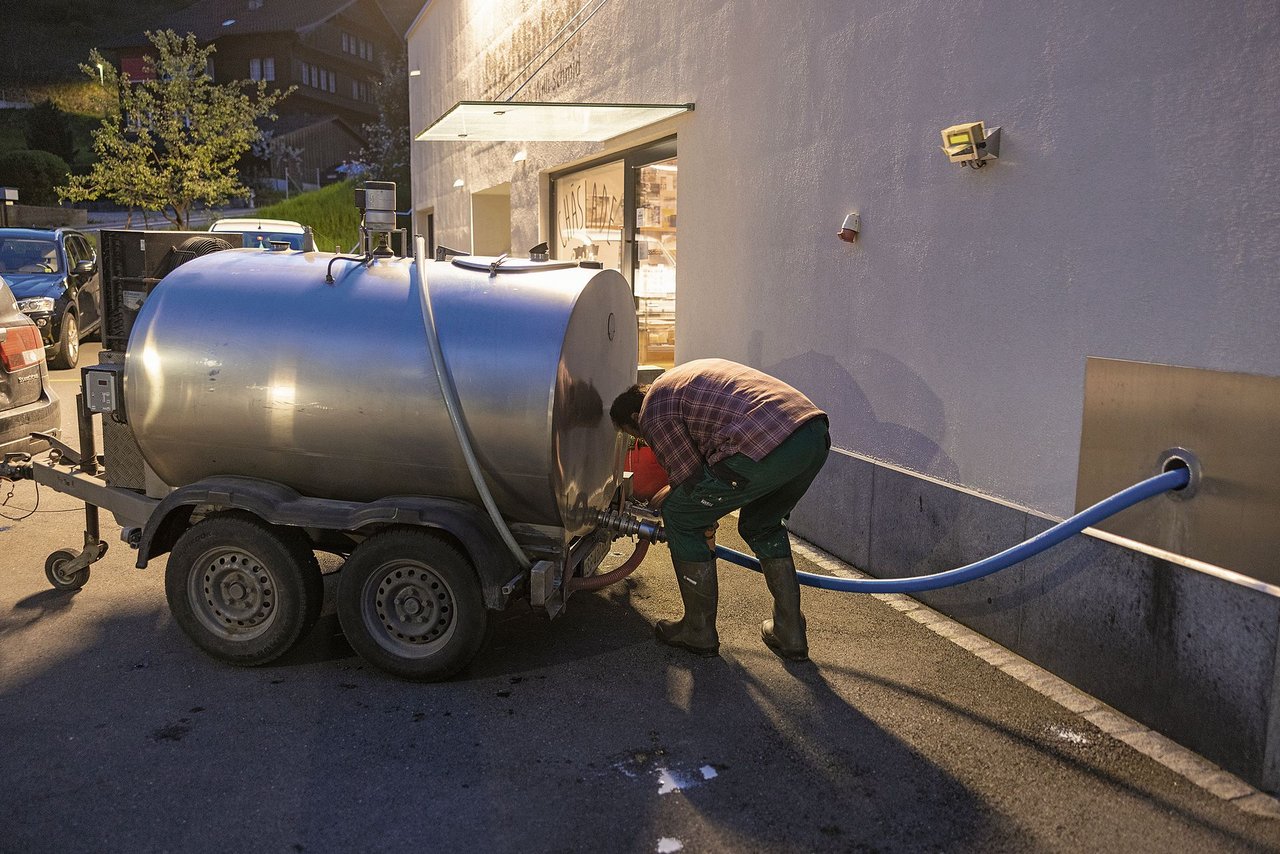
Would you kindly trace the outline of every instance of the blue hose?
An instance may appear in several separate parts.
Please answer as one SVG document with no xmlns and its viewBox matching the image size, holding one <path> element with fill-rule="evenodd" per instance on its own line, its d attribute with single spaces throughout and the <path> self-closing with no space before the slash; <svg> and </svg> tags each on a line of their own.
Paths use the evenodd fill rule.
<svg viewBox="0 0 1280 854">
<path fill-rule="evenodd" d="M 1042 552 L 1106 518 L 1156 495 L 1186 487 L 1190 481 L 1190 469 L 1179 467 L 1142 481 L 1103 500 L 1030 539 L 997 554 L 963 567 L 930 575 L 899 579 L 851 579 L 797 571 L 798 582 L 805 585 L 833 591 L 871 593 L 909 593 L 939 589 L 971 581 L 994 573 Z M 740 566 L 757 571 L 761 569 L 758 561 L 750 556 L 718 545 L 715 550 L 717 557 Z"/>
</svg>

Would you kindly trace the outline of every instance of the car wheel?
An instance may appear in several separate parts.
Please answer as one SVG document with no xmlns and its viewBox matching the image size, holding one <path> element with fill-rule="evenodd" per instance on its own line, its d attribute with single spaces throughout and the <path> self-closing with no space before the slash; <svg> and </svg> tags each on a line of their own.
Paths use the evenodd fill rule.
<svg viewBox="0 0 1280 854">
<path fill-rule="evenodd" d="M 190 528 L 179 538 L 168 559 L 165 577 L 166 596 L 173 618 L 192 641 L 212 657 L 230 664 L 249 666 L 265 664 L 286 653 L 317 621 L 323 600 L 323 582 L 309 539 L 297 528 L 270 525 L 247 513 L 231 512 L 212 516 Z"/>
<path fill-rule="evenodd" d="M 79 344 L 79 330 L 76 315 L 67 311 L 62 320 L 57 350 L 51 362 L 51 367 L 58 369 L 70 369 L 76 367 L 78 362 Z"/>
<path fill-rule="evenodd" d="M 337 599 L 338 618 L 348 642 L 366 661 L 395 676 L 418 681 L 434 681 L 448 678 L 467 666 L 483 645 L 487 628 L 487 614 L 477 574 L 459 550 L 428 531 L 417 529 L 393 529 L 372 536 L 355 548 L 340 572 Z"/>
</svg>

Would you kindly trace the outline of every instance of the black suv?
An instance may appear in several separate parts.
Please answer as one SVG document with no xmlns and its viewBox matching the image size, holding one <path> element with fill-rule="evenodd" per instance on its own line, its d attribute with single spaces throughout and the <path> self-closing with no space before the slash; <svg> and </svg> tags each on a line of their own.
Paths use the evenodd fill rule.
<svg viewBox="0 0 1280 854">
<path fill-rule="evenodd" d="M 92 243 L 84 234 L 69 228 L 48 229 L 0 228 L 0 273 L 7 281 L 17 299 L 20 310 L 35 322 L 40 331 L 50 366 L 61 369 L 73 368 L 77 365 L 80 340 L 96 332 L 101 322 L 100 276 L 97 254 Z"/>
<path fill-rule="evenodd" d="M 18 310 L 14 297 L 4 279 L 0 276 L 0 461 L 6 453 L 32 452 L 42 449 L 48 443 L 30 439 L 30 433 L 40 432 L 57 436 L 60 432 L 60 403 L 50 387 L 48 370 L 39 334 L 34 324 Z"/>
</svg>

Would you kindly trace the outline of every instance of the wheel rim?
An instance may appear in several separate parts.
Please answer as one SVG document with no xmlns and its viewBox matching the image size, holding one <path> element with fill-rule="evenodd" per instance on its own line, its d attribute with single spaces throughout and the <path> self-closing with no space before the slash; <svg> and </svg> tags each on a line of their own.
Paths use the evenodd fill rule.
<svg viewBox="0 0 1280 854">
<path fill-rule="evenodd" d="M 445 579 L 424 563 L 404 559 L 387 562 L 370 574 L 361 590 L 361 615 L 369 634 L 385 649 L 399 657 L 424 658 L 437 653 L 454 635 L 457 623 L 455 598 L 453 590 Z"/>
<path fill-rule="evenodd" d="M 77 323 L 73 315 L 68 314 L 63 321 L 65 326 L 64 335 L 65 358 L 69 362 L 76 362 L 78 355 L 78 328 Z"/>
<path fill-rule="evenodd" d="M 188 596 L 194 615 L 203 628 L 215 635 L 228 640 L 245 641 L 259 637 L 267 631 L 275 620 L 277 612 L 277 580 L 270 568 L 252 554 L 242 549 L 225 547 L 208 550 L 193 563 L 188 579 Z"/>
<path fill-rule="evenodd" d="M 75 586 L 79 576 L 88 568 L 83 568 L 74 572 L 68 572 L 67 567 L 73 559 L 69 557 L 64 559 L 58 560 L 53 562 L 50 569 L 51 580 L 56 584 L 68 586 Z"/>
<path fill-rule="evenodd" d="M 68 560 L 55 561 L 51 568 L 51 573 L 58 582 L 65 584 L 69 584 L 73 582 L 74 578 L 74 573 L 67 573 L 66 568 L 70 561 Z"/>
</svg>

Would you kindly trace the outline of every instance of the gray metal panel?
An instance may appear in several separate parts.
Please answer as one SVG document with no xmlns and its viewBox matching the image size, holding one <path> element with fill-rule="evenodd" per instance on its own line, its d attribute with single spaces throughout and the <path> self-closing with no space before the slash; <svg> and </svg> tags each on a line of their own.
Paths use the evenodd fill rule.
<svg viewBox="0 0 1280 854">
<path fill-rule="evenodd" d="M 1087 360 L 1076 510 L 1086 507 L 1135 482 L 1160 472 L 1158 461 L 1165 450 L 1180 446 L 1196 454 L 1204 470 L 1196 495 L 1186 499 L 1173 493 L 1147 501 L 1098 525 L 1100 529 L 1175 553 L 1207 562 L 1274 584 L 1280 584 L 1280 431 L 1280 378 L 1092 357 Z"/>
<path fill-rule="evenodd" d="M 144 459 L 128 425 L 118 423 L 106 416 L 102 420 L 103 451 L 106 462 L 105 481 L 108 486 L 128 489 L 145 490 Z"/>
<path fill-rule="evenodd" d="M 107 486 L 138 490 L 145 490 L 145 462 L 129 425 L 120 423 L 109 416 L 103 416 L 101 420 L 104 459 L 106 463 L 104 478 Z M 107 349 L 100 351 L 99 365 L 124 365 L 124 353 Z"/>
</svg>

